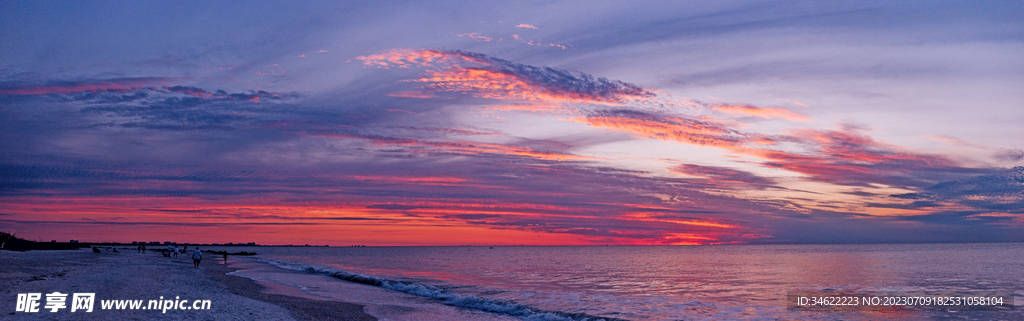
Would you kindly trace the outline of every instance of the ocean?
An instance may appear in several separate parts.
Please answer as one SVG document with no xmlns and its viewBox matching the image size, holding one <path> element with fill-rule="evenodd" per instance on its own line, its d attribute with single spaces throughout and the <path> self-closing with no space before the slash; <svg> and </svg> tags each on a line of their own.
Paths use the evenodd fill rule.
<svg viewBox="0 0 1024 321">
<path fill-rule="evenodd" d="M 430 314 L 418 315 L 411 311 L 419 309 L 450 308 L 445 319 L 596 320 L 771 320 L 782 319 L 829 320 L 887 319 L 1024 320 L 1023 311 L 968 311 L 957 309 L 917 310 L 887 309 L 831 312 L 787 310 L 786 294 L 797 291 L 874 293 L 1008 291 L 1015 302 L 1024 302 L 1020 290 L 1024 281 L 1024 243 L 991 243 L 981 244 L 772 245 L 651 246 L 338 247 L 246 247 L 224 248 L 230 251 L 254 251 L 260 254 L 253 257 L 230 257 L 241 270 L 234 274 L 263 282 L 279 292 L 340 299 L 375 306 L 386 319 L 428 319 Z M 415 302 L 416 307 L 400 307 L 393 302 Z"/>
</svg>

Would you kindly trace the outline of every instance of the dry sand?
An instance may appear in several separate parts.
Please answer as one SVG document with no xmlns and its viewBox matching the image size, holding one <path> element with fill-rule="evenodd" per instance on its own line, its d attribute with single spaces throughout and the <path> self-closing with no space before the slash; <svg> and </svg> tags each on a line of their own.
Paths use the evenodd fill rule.
<svg viewBox="0 0 1024 321">
<path fill-rule="evenodd" d="M 362 306 L 343 302 L 315 300 L 284 295 L 263 293 L 263 287 L 250 279 L 225 274 L 234 270 L 222 264 L 220 258 L 212 255 L 205 259 L 199 269 L 194 268 L 189 256 L 167 258 L 156 252 L 138 253 L 133 249 L 122 248 L 118 254 L 107 250 L 97 254 L 88 249 L 73 251 L 34 251 L 22 252 L 0 251 L 0 319 L 95 320 L 317 320 L 377 320 L 364 312 Z M 14 312 L 18 293 L 51 293 L 55 291 L 62 293 L 97 293 L 93 312 L 70 312 L 71 295 L 67 296 L 69 306 L 54 313 L 43 309 L 44 297 L 38 313 Z M 112 299 L 155 300 L 162 296 L 167 299 L 178 298 L 191 300 L 211 300 L 211 310 L 167 310 L 165 314 L 158 310 L 102 310 L 100 301 Z"/>
</svg>

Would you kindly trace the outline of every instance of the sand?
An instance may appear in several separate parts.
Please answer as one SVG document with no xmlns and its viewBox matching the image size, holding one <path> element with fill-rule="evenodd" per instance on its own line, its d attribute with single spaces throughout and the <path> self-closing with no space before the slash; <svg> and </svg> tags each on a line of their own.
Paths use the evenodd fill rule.
<svg viewBox="0 0 1024 321">
<path fill-rule="evenodd" d="M 22 252 L 0 251 L 0 319 L 95 320 L 296 320 L 377 320 L 363 311 L 363 306 L 349 303 L 264 293 L 264 287 L 250 279 L 225 274 L 235 270 L 221 263 L 221 258 L 210 255 L 197 270 L 189 257 L 180 255 L 176 258 L 167 258 L 156 252 L 138 253 L 133 249 L 122 248 L 120 254 L 106 250 L 96 254 L 87 249 L 74 251 L 34 251 Z M 17 293 L 51 293 L 55 291 L 62 293 L 97 293 L 92 313 L 70 312 L 71 295 L 67 297 L 68 307 L 53 313 L 43 309 L 44 297 L 38 313 L 15 312 Z M 164 299 L 211 300 L 210 310 L 129 310 L 101 309 L 101 300 L 157 300 L 162 295 Z"/>
</svg>

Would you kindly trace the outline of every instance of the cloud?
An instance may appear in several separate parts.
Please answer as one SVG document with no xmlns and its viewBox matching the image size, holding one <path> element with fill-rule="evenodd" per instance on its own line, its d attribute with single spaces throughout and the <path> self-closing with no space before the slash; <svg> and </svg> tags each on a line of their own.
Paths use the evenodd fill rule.
<svg viewBox="0 0 1024 321">
<path fill-rule="evenodd" d="M 1024 150 L 1005 150 L 995 153 L 994 157 L 999 160 L 1009 162 L 1017 162 L 1024 158 Z"/>
<path fill-rule="evenodd" d="M 74 85 L 48 86 L 44 88 L 34 87 L 30 90 L 12 89 L 11 92 L 24 93 L 28 92 L 37 95 L 45 94 L 42 99 L 61 102 L 73 103 L 81 114 L 91 118 L 92 125 L 177 130 L 229 128 L 234 124 L 257 119 L 257 110 L 266 111 L 273 108 L 268 105 L 259 105 L 264 102 L 273 102 L 278 103 L 298 97 L 296 93 L 281 93 L 262 91 L 253 91 L 237 93 L 229 93 L 223 90 L 209 91 L 195 87 L 178 85 L 172 86 L 144 86 L 140 84 L 150 84 L 168 81 L 165 78 L 145 79 L 111 80 L 89 81 Z"/>
<path fill-rule="evenodd" d="M 141 89 L 151 86 L 169 83 L 176 78 L 164 78 L 148 77 L 146 78 L 121 78 L 98 80 L 76 81 L 58 81 L 43 85 L 0 84 L 0 95 L 8 96 L 11 95 L 42 95 L 57 94 L 64 95 L 80 93 L 124 93 Z"/>
<path fill-rule="evenodd" d="M 418 90 L 423 97 L 449 92 L 494 99 L 522 101 L 526 104 L 501 105 L 493 108 L 498 109 L 574 115 L 573 121 L 594 127 L 626 132 L 638 137 L 699 146 L 720 148 L 735 153 L 765 159 L 760 165 L 807 175 L 807 179 L 834 184 L 866 187 L 876 183 L 905 187 L 924 187 L 942 179 L 958 177 L 957 171 L 968 172 L 948 158 L 911 151 L 875 140 L 861 133 L 864 129 L 848 128 L 836 130 L 796 129 L 789 135 L 767 135 L 742 131 L 736 123 L 704 117 L 679 113 L 679 106 L 702 106 L 711 110 L 744 117 L 809 121 L 809 117 L 786 109 L 775 107 L 760 107 L 743 104 L 711 104 L 693 101 L 678 102 L 660 94 L 655 90 L 628 83 L 545 67 L 528 66 L 480 54 L 457 51 L 418 50 L 398 49 L 360 58 L 369 66 L 406 68 L 416 66 L 437 68 L 424 71 L 425 75 L 408 81 L 425 85 Z"/>
<path fill-rule="evenodd" d="M 480 135 L 485 136 L 500 135 L 504 135 L 496 132 L 483 132 L 471 130 L 448 128 L 424 127 L 399 126 L 394 128 L 420 131 L 435 132 L 439 132 L 448 134 L 453 135 Z"/>
<path fill-rule="evenodd" d="M 1008 224 L 1009 219 L 990 216 L 1019 210 L 1018 194 L 951 197 L 952 193 L 924 189 L 944 180 L 960 182 L 991 170 L 963 168 L 948 158 L 910 150 L 874 139 L 858 128 L 844 127 L 838 130 L 794 129 L 775 136 L 754 132 L 738 122 L 708 116 L 801 120 L 802 115 L 781 108 L 679 101 L 660 91 L 635 84 L 554 68 L 530 66 L 471 52 L 397 49 L 358 58 L 366 65 L 403 73 L 403 80 L 372 90 L 306 96 L 266 91 L 230 92 L 172 82 L 94 90 L 86 86 L 3 100 L 5 157 L 0 160 L 0 198 L 10 218 L 31 223 L 41 214 L 68 215 L 98 221 L 153 222 L 154 215 L 172 221 L 184 218 L 277 222 L 379 224 L 391 229 L 468 226 L 491 232 L 516 231 L 594 244 L 710 244 L 800 241 L 886 239 L 858 236 L 907 222 L 970 228 L 976 224 Z M 755 165 L 802 174 L 799 179 L 862 188 L 847 194 L 873 198 L 877 183 L 922 192 L 862 205 L 871 209 L 893 209 L 940 214 L 904 219 L 880 218 L 834 206 L 835 213 L 802 206 L 795 198 L 763 196 L 794 178 L 771 178 L 738 169 L 672 160 L 667 171 L 691 177 L 618 167 L 604 154 L 584 154 L 591 145 L 628 139 L 632 137 L 707 148 Z M 451 114 L 468 110 L 545 117 L 552 121 L 570 121 L 590 127 L 580 132 L 559 132 L 547 137 L 517 137 L 516 123 L 470 123 Z M 955 206 L 991 207 L 988 211 L 965 209 L 952 216 Z"/>
<path fill-rule="evenodd" d="M 999 216 L 987 215 L 987 211 L 939 211 L 923 215 L 911 215 L 900 217 L 900 220 L 907 221 L 946 225 L 961 227 L 962 226 L 990 226 L 993 224 L 1004 224 L 1011 223 L 1016 218 L 1020 217 L 1020 215 L 1012 216 Z"/>
<path fill-rule="evenodd" d="M 381 146 L 394 147 L 401 147 L 403 152 L 454 155 L 481 156 L 493 156 L 497 155 L 520 156 L 546 160 L 562 161 L 573 160 L 591 160 L 597 158 L 586 156 L 582 156 L 565 153 L 534 150 L 530 147 L 490 143 L 466 142 L 436 141 L 380 136 L 374 135 L 327 134 L 314 136 L 345 139 L 359 139 L 369 141 Z"/>
<path fill-rule="evenodd" d="M 145 226 L 152 225 L 175 226 L 198 227 L 219 227 L 242 226 L 253 226 L 268 225 L 272 226 L 283 225 L 315 225 L 318 223 L 308 222 L 208 222 L 201 223 L 197 222 L 137 222 L 115 221 L 37 221 L 15 220 L 0 220 L 0 222 L 23 224 L 63 225 L 104 225 L 127 226 Z"/>
<path fill-rule="evenodd" d="M 539 29 L 538 28 L 532 25 L 528 24 L 519 24 L 515 26 L 519 28 L 537 29 Z"/>
<path fill-rule="evenodd" d="M 721 124 L 710 121 L 665 116 L 633 110 L 617 109 L 613 110 L 602 110 L 590 112 L 583 118 L 576 120 L 596 127 L 601 127 L 629 132 L 642 137 L 673 141 L 701 146 L 712 146 L 723 147 L 740 146 L 748 140 L 748 136 Z"/>
<path fill-rule="evenodd" d="M 485 36 L 479 35 L 476 33 L 465 33 L 461 34 L 457 34 L 456 36 L 462 37 L 466 37 L 479 42 L 484 42 L 493 40 L 493 38 Z"/>
<path fill-rule="evenodd" d="M 915 202 L 929 202 L 928 207 L 950 207 L 954 208 L 965 207 L 986 213 L 1011 213 L 1024 214 L 1024 167 L 1019 166 L 990 175 L 983 175 L 961 180 L 942 182 L 929 187 L 918 193 L 896 194 L 891 196 L 896 199 L 915 200 Z"/>
<path fill-rule="evenodd" d="M 452 57 L 443 52 L 434 50 L 391 49 L 370 55 L 356 57 L 356 59 L 361 60 L 365 65 L 388 69 L 394 67 L 401 68 L 405 68 L 425 66 L 433 66 L 436 64 L 450 64 Z"/>
<path fill-rule="evenodd" d="M 644 88 L 633 84 L 591 76 L 586 74 L 547 67 L 537 67 L 515 63 L 481 54 L 459 51 L 447 51 L 396 49 L 372 55 L 358 57 L 365 65 L 386 68 L 396 67 L 407 68 L 414 66 L 436 67 L 440 69 L 426 71 L 424 76 L 410 81 L 424 83 L 423 91 L 433 92 L 455 92 L 471 94 L 476 97 L 515 100 L 596 103 L 621 103 L 633 99 L 642 99 L 655 97 L 654 93 Z"/>
<path fill-rule="evenodd" d="M 774 180 L 756 175 L 751 173 L 722 167 L 712 166 L 705 166 L 689 164 L 680 164 L 669 169 L 670 171 L 685 175 L 705 178 L 709 180 L 713 183 L 737 183 L 745 185 L 750 185 L 761 188 L 775 184 Z"/>
<path fill-rule="evenodd" d="M 526 44 L 531 46 L 552 47 L 556 47 L 564 50 L 569 49 L 564 45 L 552 43 L 545 43 L 538 41 L 528 40 L 523 38 L 517 34 L 511 34 L 512 38 Z"/>
<path fill-rule="evenodd" d="M 156 86 L 163 84 L 167 84 L 179 79 L 173 78 L 147 77 L 149 78 L 123 78 L 77 81 L 55 81 L 45 85 L 0 85 L 0 95 L 30 96 L 35 95 L 52 95 L 64 98 L 68 101 L 79 101 L 99 103 L 107 103 L 128 102 L 158 94 L 176 93 L 199 98 L 229 100 L 240 100 L 257 102 L 268 99 L 278 100 L 297 97 L 296 93 L 279 93 L 263 91 L 251 91 L 247 93 L 228 93 L 222 90 L 212 92 L 196 87 L 178 85 L 170 86 Z"/>
<path fill-rule="evenodd" d="M 811 121 L 810 117 L 781 108 L 773 107 L 758 107 L 750 105 L 724 104 L 710 104 L 711 109 L 731 114 L 765 118 L 780 118 L 795 121 Z"/>
<path fill-rule="evenodd" d="M 200 88 L 184 86 L 178 86 L 166 87 L 166 86 L 161 89 L 166 92 L 181 93 L 200 98 L 258 102 L 269 99 L 274 100 L 281 100 L 287 98 L 295 98 L 299 95 L 295 93 L 283 93 L 269 92 L 261 90 L 257 91 L 251 91 L 247 93 L 228 93 L 222 90 L 218 90 L 214 92 L 209 92 Z"/>
<path fill-rule="evenodd" d="M 684 180 L 649 177 L 649 173 L 588 165 L 585 159 L 566 159 L 568 154 L 520 146 L 389 137 L 322 137 L 312 134 L 296 136 L 299 141 L 320 140 L 345 142 L 341 150 L 368 157 L 364 159 L 341 156 L 325 158 L 322 165 L 301 165 L 310 158 L 279 164 L 261 155 L 278 154 L 258 144 L 256 150 L 244 150 L 249 157 L 207 148 L 185 148 L 175 151 L 186 155 L 173 159 L 149 158 L 146 162 L 130 161 L 112 164 L 102 159 L 55 156 L 30 168 L 4 165 L 2 196 L 5 206 L 19 220 L 30 221 L 32 215 L 76 212 L 75 217 L 109 220 L 112 215 L 126 216 L 124 222 L 153 222 L 157 216 L 173 222 L 172 216 L 215 225 L 224 219 L 312 221 L 315 213 L 362 213 L 342 216 L 382 219 L 404 219 L 406 223 L 394 223 L 393 227 L 421 224 L 470 224 L 487 228 L 574 235 L 590 241 L 629 244 L 700 244 L 741 241 L 735 234 L 771 234 L 741 219 L 755 208 L 768 208 L 742 199 L 707 195 L 700 191 L 705 186 Z M 671 205 L 653 208 L 649 194 L 670 194 L 697 200 L 702 204 Z M 123 146 L 114 154 L 120 158 L 148 150 L 145 146 Z M 445 134 L 450 131 L 434 128 L 398 128 L 407 133 Z M 389 153 L 409 154 L 415 157 L 381 161 Z M 258 198 L 263 207 L 250 203 Z M 366 142 L 374 148 L 351 142 Z M 317 154 L 330 151 L 316 148 Z"/>
</svg>

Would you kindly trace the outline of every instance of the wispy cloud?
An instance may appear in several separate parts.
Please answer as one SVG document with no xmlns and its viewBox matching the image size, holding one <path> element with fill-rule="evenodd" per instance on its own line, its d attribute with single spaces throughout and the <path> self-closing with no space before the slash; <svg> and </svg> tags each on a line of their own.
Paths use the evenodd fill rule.
<svg viewBox="0 0 1024 321">
<path fill-rule="evenodd" d="M 742 145 L 749 140 L 748 136 L 720 123 L 685 118 L 669 117 L 640 111 L 619 109 L 617 110 L 602 110 L 591 112 L 584 118 L 576 120 L 596 127 L 600 127 L 629 132 L 641 137 L 672 141 L 701 146 L 729 147 Z"/>
<path fill-rule="evenodd" d="M 962 180 L 942 182 L 929 187 L 918 193 L 896 194 L 891 197 L 906 200 L 915 200 L 911 205 L 917 207 L 923 207 L 957 209 L 967 208 L 982 211 L 976 214 L 1024 214 L 1024 167 L 1014 167 L 1014 168 L 990 175 L 983 175 Z"/>
<path fill-rule="evenodd" d="M 804 115 L 781 108 L 775 107 L 758 107 L 750 105 L 724 104 L 713 104 L 709 107 L 714 110 L 736 115 L 757 117 L 766 118 L 779 118 L 796 121 L 810 121 L 811 119 Z"/>
<path fill-rule="evenodd" d="M 151 78 L 119 78 L 99 80 L 73 81 L 59 81 L 41 85 L 10 84 L 0 84 L 0 95 L 36 95 L 59 94 L 94 93 L 124 93 L 145 88 L 151 86 L 170 83 L 176 79 L 170 78 Z"/>
<path fill-rule="evenodd" d="M 474 40 L 475 41 L 477 41 L 484 42 L 493 40 L 493 38 L 485 36 L 480 35 L 476 33 L 464 33 L 462 34 L 458 34 L 455 36 L 464 37 Z"/>
<path fill-rule="evenodd" d="M 722 167 L 712 166 L 706 166 L 690 164 L 682 164 L 669 169 L 673 172 L 690 176 L 706 178 L 713 183 L 738 183 L 742 185 L 763 188 L 775 184 L 775 181 L 769 178 L 759 176 L 752 173 Z"/>
<path fill-rule="evenodd" d="M 593 157 L 576 155 L 564 153 L 534 150 L 533 148 L 522 146 L 514 146 L 502 144 L 466 142 L 442 141 L 435 141 L 374 135 L 334 134 L 314 134 L 314 136 L 344 139 L 358 139 L 368 141 L 380 146 L 401 148 L 402 152 L 454 155 L 469 155 L 476 156 L 499 155 L 522 156 L 546 160 L 562 161 L 567 160 L 581 160 L 596 159 Z"/>
</svg>

